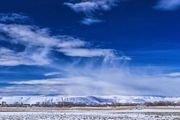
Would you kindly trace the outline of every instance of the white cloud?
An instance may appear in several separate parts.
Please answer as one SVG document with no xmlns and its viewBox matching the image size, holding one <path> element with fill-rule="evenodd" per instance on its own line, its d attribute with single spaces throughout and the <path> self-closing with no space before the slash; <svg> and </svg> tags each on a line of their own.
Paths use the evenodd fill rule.
<svg viewBox="0 0 180 120">
<path fill-rule="evenodd" d="M 15 84 L 19 85 L 23 84 L 24 85 L 55 85 L 62 84 L 66 84 L 69 82 L 64 80 L 66 79 L 58 78 L 52 78 L 54 79 L 49 79 L 39 80 L 35 80 L 21 81 L 17 81 L 11 82 L 11 84 Z"/>
<path fill-rule="evenodd" d="M 77 48 L 73 49 L 75 48 L 72 48 L 68 49 L 60 49 L 59 51 L 63 53 L 68 56 L 77 57 L 113 57 L 111 58 L 116 57 L 114 53 L 113 54 L 113 50 L 109 49 L 91 49 Z"/>
<path fill-rule="evenodd" d="M 47 64 L 47 61 L 45 60 L 36 59 L 39 57 L 35 57 L 33 60 L 33 56 L 31 57 L 26 57 L 29 56 L 23 53 L 25 52 L 21 52 L 17 53 L 9 49 L 5 48 L 0 48 L 0 65 L 5 66 L 9 66 L 24 65 L 40 65 Z"/>
<path fill-rule="evenodd" d="M 119 66 L 111 67 L 107 66 L 97 67 L 89 67 L 88 65 L 85 67 L 80 67 L 76 66 L 69 67 L 69 69 L 66 68 L 66 77 L 60 78 L 54 78 L 41 80 L 17 81 L 9 82 L 10 84 L 14 84 L 13 86 L 0 88 L 1 94 L 9 93 L 28 94 L 33 93 L 46 95 L 48 94 L 52 94 L 75 95 L 153 95 L 174 96 L 179 96 L 180 92 L 178 92 L 179 88 L 178 84 L 180 79 L 179 77 L 171 78 L 165 75 L 157 74 L 152 74 L 152 71 L 156 71 L 158 69 L 151 69 L 147 70 L 147 68 L 137 68 L 129 69 L 129 67 L 123 66 Z"/>
<path fill-rule="evenodd" d="M 49 55 L 51 55 L 53 51 L 60 52 L 67 56 L 72 57 L 96 57 L 113 58 L 113 59 L 118 56 L 115 54 L 115 50 L 106 49 L 102 49 L 102 48 L 98 49 L 94 46 L 90 46 L 90 43 L 74 37 L 63 35 L 51 35 L 50 30 L 46 28 L 40 28 L 36 26 L 31 25 L 17 24 L 12 24 L 0 23 L 0 32 L 4 34 L 2 34 L 0 36 L 2 38 L 1 41 L 7 41 L 15 45 L 18 44 L 22 45 L 26 48 L 18 53 L 17 51 L 7 48 L 6 47 L 6 51 L 2 49 L 1 50 L 1 61 L 0 65 L 14 66 L 17 65 L 49 65 L 53 63 L 54 58 L 50 58 Z M 93 19 L 95 20 L 91 20 L 87 19 L 86 24 L 91 24 L 95 22 L 100 22 L 100 21 Z"/>
<path fill-rule="evenodd" d="M 67 2 L 64 4 L 68 6 L 76 12 L 82 12 L 86 14 L 91 14 L 97 10 L 107 11 L 111 9 L 113 7 L 117 5 L 117 3 L 121 0 L 89 0 L 85 1 L 82 1 L 77 3 L 73 3 Z"/>
<path fill-rule="evenodd" d="M 85 25 L 90 25 L 103 22 L 103 21 L 98 19 L 92 18 L 85 18 L 80 22 Z"/>
<path fill-rule="evenodd" d="M 85 18 L 80 22 L 86 25 L 91 25 L 95 23 L 99 23 L 103 21 L 103 20 L 96 19 L 95 16 L 97 15 L 96 12 L 101 11 L 108 11 L 112 9 L 113 7 L 117 6 L 118 2 L 123 1 L 121 0 L 84 0 L 86 1 L 74 2 L 76 1 L 66 2 L 65 5 L 69 7 L 74 11 L 78 13 L 84 13 L 86 17 L 87 18 Z"/>
<path fill-rule="evenodd" d="M 60 72 L 48 72 L 50 73 L 45 73 L 44 76 L 50 76 L 61 75 L 64 73 Z"/>
<path fill-rule="evenodd" d="M 171 77 L 180 77 L 180 72 L 172 72 L 174 73 L 170 73 L 166 74 L 166 76 Z"/>
<path fill-rule="evenodd" d="M 13 22 L 17 21 L 17 22 L 21 21 L 25 21 L 29 19 L 29 17 L 22 14 L 14 13 L 7 13 L 9 14 L 0 13 L 0 22 Z"/>
<path fill-rule="evenodd" d="M 131 59 L 131 57 L 126 56 L 122 56 L 116 55 L 116 51 L 112 49 L 99 49 L 95 48 L 91 49 L 81 48 L 71 48 L 69 49 L 59 49 L 59 51 L 63 53 L 67 56 L 76 57 L 84 57 L 88 58 L 97 57 L 103 58 L 103 63 L 113 63 L 115 61 L 130 61 Z"/>
<path fill-rule="evenodd" d="M 52 77 L 61 73 L 59 71 L 63 71 L 63 78 L 55 78 L 40 80 L 17 81 L 15 80 L 9 83 L 14 85 L 11 85 L 6 87 L 0 88 L 0 94 L 44 94 L 42 95 L 51 94 L 60 94 L 60 93 L 68 95 L 87 95 L 88 93 L 97 94 L 115 94 L 126 93 L 126 90 L 122 90 L 125 88 L 123 82 L 125 78 L 125 73 L 124 68 L 120 68 L 117 63 L 118 63 L 122 60 L 126 61 L 131 59 L 130 57 L 117 55 L 116 50 L 110 49 L 97 48 L 89 43 L 80 39 L 69 36 L 59 35 L 52 35 L 50 31 L 46 28 L 40 28 L 36 26 L 29 25 L 15 24 L 10 24 L 0 23 L 0 32 L 3 39 L 0 40 L 10 42 L 13 48 L 3 47 L 0 48 L 0 65 L 3 66 L 29 65 L 41 65 L 47 67 L 52 68 L 57 70 L 57 72 L 53 72 L 45 74 L 46 77 Z M 60 59 L 64 59 L 55 54 L 54 53 L 62 53 L 71 58 L 78 57 L 82 57 L 79 59 L 83 59 L 85 57 L 92 58 L 93 60 L 87 60 L 83 67 L 79 64 L 73 64 L 78 62 L 78 59 L 73 59 L 71 63 L 64 64 L 58 61 Z M 103 61 L 98 65 L 91 63 L 97 60 L 93 57 L 101 57 Z M 17 45 L 22 45 L 24 48 L 20 50 L 16 50 Z M 109 65 L 107 61 L 112 61 L 115 66 L 113 67 Z M 114 67 L 118 69 L 114 71 Z"/>
<path fill-rule="evenodd" d="M 70 8 L 76 12 L 83 12 L 87 14 L 90 14 L 91 13 L 98 8 L 98 6 L 96 2 L 86 1 L 84 2 L 76 3 L 72 4 L 74 3 L 66 3 L 64 4 L 70 7 Z"/>
<path fill-rule="evenodd" d="M 20 44 L 24 46 L 26 46 L 25 47 L 24 51 L 19 52 L 13 51 L 3 51 L 4 53 L 6 52 L 9 54 L 1 55 L 1 65 L 24 65 L 46 65 L 51 64 L 53 63 L 53 59 L 48 56 L 51 55 L 53 50 L 57 52 L 60 52 L 67 56 L 72 57 L 100 57 L 98 56 L 109 58 L 113 58 L 117 57 L 114 51 L 116 50 L 104 49 L 98 49 L 90 45 L 89 43 L 79 39 L 71 37 L 72 36 L 58 35 L 51 35 L 48 29 L 44 28 L 40 28 L 36 26 L 25 25 L 17 24 L 4 24 L 0 23 L 0 32 L 5 34 L 9 37 L 6 39 L 5 37 L 1 40 L 10 42 L 13 44 Z M 90 49 L 86 48 L 88 47 L 92 47 Z"/>
<path fill-rule="evenodd" d="M 164 10 L 178 10 L 176 9 L 180 8 L 180 0 L 159 0 L 158 4 L 154 7 L 157 9 Z"/>
<path fill-rule="evenodd" d="M 34 46 L 51 47 L 77 47 L 84 46 L 85 44 L 85 42 L 78 39 L 72 38 L 74 37 L 64 36 L 51 36 L 47 29 L 45 28 L 41 29 L 36 26 L 25 25 L 13 24 L 0 24 L 0 32 L 4 32 L 5 33 L 11 37 L 11 41 L 14 42 L 19 42 L 25 44 L 30 44 Z"/>
<path fill-rule="evenodd" d="M 62 91 L 58 84 L 57 86 L 55 85 L 32 85 L 26 86 L 28 85 L 17 85 L 15 86 L 11 86 L 0 88 L 0 94 L 3 95 L 7 96 L 8 94 L 9 96 L 13 95 L 11 96 L 16 95 L 20 95 L 18 96 L 27 95 L 25 96 L 30 95 L 53 95 L 57 94 L 58 95 L 63 94 L 63 91 L 62 93 L 59 91 Z"/>
</svg>

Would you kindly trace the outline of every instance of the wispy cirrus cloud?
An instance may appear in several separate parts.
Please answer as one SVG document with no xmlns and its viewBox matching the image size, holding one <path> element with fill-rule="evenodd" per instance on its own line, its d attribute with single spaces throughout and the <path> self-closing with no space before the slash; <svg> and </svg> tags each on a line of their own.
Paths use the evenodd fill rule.
<svg viewBox="0 0 180 120">
<path fill-rule="evenodd" d="M 95 24 L 103 22 L 104 21 L 99 19 L 93 18 L 89 18 L 91 17 L 87 18 L 84 18 L 81 22 L 82 24 L 89 25 Z"/>
<path fill-rule="evenodd" d="M 0 59 L 1 61 L 0 65 L 31 65 L 49 65 L 53 63 L 53 58 L 50 58 L 54 51 L 58 52 L 65 55 L 65 56 L 72 57 L 100 57 L 104 58 L 109 57 L 119 57 L 117 56 L 116 56 L 114 50 L 100 48 L 96 48 L 95 46 L 90 45 L 90 43 L 83 40 L 66 35 L 52 35 L 50 34 L 50 30 L 46 28 L 39 28 L 38 26 L 32 25 L 16 24 L 12 24 L 0 23 L 0 35 L 2 39 L 0 40 L 3 41 L 8 42 L 15 45 L 18 44 L 24 46 L 24 50 L 18 51 L 17 51 L 7 48 L 6 49 L 2 48 L 0 53 L 1 55 Z"/>
<path fill-rule="evenodd" d="M 40 28 L 36 26 L 27 25 L 17 24 L 0 24 L 0 32 L 4 32 L 6 34 L 10 37 L 11 37 L 11 42 L 18 43 L 18 42 L 24 44 L 31 44 L 32 46 L 49 47 L 77 47 L 84 46 L 85 44 L 85 42 L 79 39 L 74 38 L 69 36 L 65 36 L 61 35 L 55 36 L 50 35 L 48 29 L 44 28 Z"/>
<path fill-rule="evenodd" d="M 100 57 L 104 56 L 111 57 L 116 57 L 116 56 L 113 51 L 114 50 L 108 49 L 91 49 L 77 48 L 73 49 L 75 48 L 72 48 L 68 49 L 60 49 L 59 51 L 64 53 L 65 55 L 75 57 Z"/>
<path fill-rule="evenodd" d="M 154 95 L 179 96 L 180 92 L 173 92 L 179 90 L 179 73 L 173 72 L 168 74 L 161 68 L 150 68 L 146 66 L 137 68 L 129 66 L 129 64 L 131 57 L 124 55 L 122 56 L 117 50 L 94 46 L 90 43 L 81 39 L 66 35 L 56 34 L 52 35 L 50 29 L 46 28 L 41 28 L 35 25 L 29 25 L 13 23 L 6 23 L 2 22 L 0 25 L 0 46 L 0 66 L 16 67 L 19 65 L 38 66 L 45 66 L 52 69 L 45 74 L 41 72 L 41 78 L 24 80 L 23 78 L 18 80 L 3 80 L 0 84 L 9 84 L 0 87 L 0 95 L 50 95 L 54 94 L 59 95 Z M 19 72 L 26 75 L 25 71 L 19 69 Z M 71 60 L 68 63 L 66 57 Z M 9 45 L 4 46 L 4 42 Z M 65 62 L 60 62 L 63 58 Z M 22 48 L 17 50 L 18 47 Z M 81 60 L 85 60 L 82 63 Z M 156 84 L 157 82 L 162 84 Z"/>
<path fill-rule="evenodd" d="M 33 25 L 17 24 L 16 22 L 12 23 L 0 23 L 0 35 L 1 37 L 0 42 L 10 43 L 12 47 L 3 46 L 1 43 L 0 50 L 0 66 L 12 66 L 25 65 L 46 66 L 55 68 L 58 72 L 52 72 L 44 76 L 47 77 L 52 77 L 46 79 L 23 81 L 12 81 L 7 83 L 11 85 L 3 87 L 4 91 L 3 93 L 0 89 L 0 95 L 5 93 L 9 95 L 12 94 L 45 94 L 43 95 L 60 93 L 65 94 L 77 94 L 84 89 L 84 96 L 88 92 L 92 90 L 94 95 L 97 91 L 92 89 L 99 88 L 103 90 L 105 86 L 106 87 L 110 86 L 114 87 L 114 84 L 110 85 L 110 81 L 98 79 L 98 75 L 90 70 L 91 67 L 87 67 L 83 68 L 81 64 L 73 64 L 78 62 L 77 57 L 81 59 L 87 58 L 92 58 L 91 61 L 86 60 L 85 66 L 94 66 L 93 62 L 100 58 L 104 61 L 112 60 L 117 59 L 121 61 L 127 61 L 126 57 L 116 54 L 117 51 L 112 49 L 97 48 L 90 43 L 83 40 L 66 35 L 52 35 L 49 29 L 45 28 L 41 28 L 37 26 Z M 65 58 L 53 54 L 54 52 L 58 53 L 70 58 L 75 58 L 72 62 L 66 65 L 57 60 Z M 63 71 L 64 77 L 59 77 L 59 71 Z M 14 49 L 19 47 L 19 45 L 24 46 L 19 50 Z M 96 65 L 97 72 L 102 67 Z M 30 89 L 35 88 L 33 87 L 38 87 L 32 91 Z M 106 62 L 102 62 L 102 64 L 106 65 Z M 76 88 L 77 92 L 73 92 Z M 107 90 L 112 93 L 112 90 Z M 105 91 L 100 92 L 105 94 Z M 98 80 L 96 82 L 93 80 Z M 26 88 L 26 90 L 23 89 Z"/>
<path fill-rule="evenodd" d="M 102 11 L 106 11 L 111 10 L 111 8 L 117 5 L 117 3 L 121 0 L 89 0 L 85 1 L 75 2 L 67 2 L 64 4 L 68 6 L 76 12 L 82 12 L 86 14 L 87 15 L 91 15 L 98 10 Z"/>
<path fill-rule="evenodd" d="M 155 8 L 161 10 L 165 10 L 169 11 L 176 10 L 180 8 L 180 0 L 159 0 L 158 4 L 155 6 Z"/>
<path fill-rule="evenodd" d="M 100 11 L 108 11 L 112 9 L 114 7 L 118 5 L 118 3 L 122 1 L 123 0 L 87 0 L 85 1 L 78 1 L 80 2 L 72 1 L 71 2 L 69 1 L 65 2 L 64 4 L 69 7 L 74 11 L 77 13 L 84 13 L 85 17 L 81 22 L 82 24 L 87 25 L 91 25 L 96 23 L 100 23 L 104 21 L 99 19 L 98 19 L 95 17 L 99 15 L 97 13 Z"/>
<path fill-rule="evenodd" d="M 9 66 L 24 65 L 42 65 L 47 64 L 47 60 L 45 60 L 44 61 L 43 56 L 39 55 L 41 54 L 35 53 L 33 56 L 29 57 L 28 58 L 28 54 L 25 52 L 18 52 L 18 53 L 10 49 L 6 48 L 0 48 L 0 65 L 5 66 Z"/>
<path fill-rule="evenodd" d="M 29 17 L 24 15 L 25 14 L 20 13 L 22 14 L 16 13 L 0 13 L 0 22 L 16 22 L 14 21 L 18 22 L 22 21 L 26 21 L 30 19 Z"/>
<path fill-rule="evenodd" d="M 144 68 L 137 68 L 129 70 L 128 68 L 121 66 L 117 66 L 113 68 L 108 66 L 104 66 L 100 68 L 95 67 L 91 69 L 88 65 L 87 67 L 75 67 L 69 68 L 68 73 L 67 71 L 66 77 L 60 78 L 39 79 L 35 80 L 17 81 L 9 82 L 9 84 L 13 84 L 13 86 L 6 87 L 0 89 L 1 94 L 9 93 L 22 94 L 24 95 L 33 93 L 47 95 L 53 94 L 74 95 L 157 95 L 174 96 L 178 96 L 180 93 L 178 92 L 175 93 L 174 91 L 178 91 L 179 87 L 178 85 L 180 78 L 176 77 L 170 78 L 163 74 L 151 74 L 151 70 L 155 70 L 157 69 L 152 69 L 148 71 Z M 155 84 L 159 82 L 162 84 Z M 170 89 L 167 89 L 167 85 L 168 87 Z"/>
<path fill-rule="evenodd" d="M 173 92 L 179 90 L 179 77 L 168 77 L 171 76 L 176 76 L 180 75 L 176 73 L 169 73 L 169 76 L 163 74 L 164 70 L 155 68 L 150 69 L 146 66 L 137 68 L 129 66 L 128 64 L 132 57 L 119 55 L 117 50 L 100 47 L 93 46 L 91 43 L 78 38 L 75 38 L 71 36 L 58 34 L 54 34 L 47 28 L 41 28 L 35 25 L 18 24 L 15 22 L 10 24 L 4 23 L 0 23 L 0 42 L 4 42 L 9 43 L 11 47 L 3 46 L 3 44 L 0 44 L 0 66 L 7 66 L 30 65 L 40 66 L 38 65 L 44 66 L 55 69 L 55 71 L 51 71 L 46 74 L 42 74 L 43 78 L 39 79 L 26 80 L 22 80 L 0 81 L 0 82 L 8 84 L 7 86 L 2 86 L 0 89 L 0 94 L 3 95 L 47 95 L 57 94 L 70 95 L 139 95 L 166 95 L 176 96 L 180 95 L 178 92 Z M 59 61 L 63 59 L 67 60 L 67 58 L 72 60 L 65 65 L 64 62 Z M 15 50 L 19 45 L 24 46 L 19 50 Z M 81 64 L 78 60 L 86 60 Z M 19 69 L 21 72 L 25 73 L 23 70 Z M 95 61 L 99 64 L 94 64 Z M 156 84 L 157 82 L 162 84 Z"/>
<path fill-rule="evenodd" d="M 99 62 L 105 65 L 104 59 L 105 61 L 117 59 L 120 61 L 127 61 L 126 57 L 116 54 L 117 50 L 110 49 L 98 48 L 94 46 L 89 42 L 70 36 L 66 35 L 57 35 L 51 34 L 50 30 L 46 28 L 41 28 L 35 25 L 17 24 L 14 20 L 14 23 L 0 23 L 0 40 L 1 44 L 0 45 L 0 66 L 17 66 L 21 65 L 36 66 L 45 66 L 56 69 L 56 72 L 51 72 L 42 75 L 48 79 L 31 80 L 19 81 L 14 80 L 6 83 L 10 86 L 3 86 L 4 92 L 0 91 L 1 95 L 5 93 L 9 95 L 14 94 L 42 94 L 46 95 L 51 94 L 78 94 L 82 89 L 87 90 L 82 94 L 86 95 L 88 90 L 93 90 L 93 94 L 98 91 L 92 89 L 96 87 L 102 89 L 106 86 L 110 86 L 109 82 L 100 80 L 99 79 L 98 83 L 93 81 L 97 79 L 97 74 L 87 75 L 85 74 L 91 74 L 92 71 L 89 71 L 89 67 L 83 69 L 82 64 L 73 64 L 78 62 L 77 57 L 81 59 L 87 58 L 93 58 L 89 61 L 87 59 L 84 66 L 94 66 L 93 61 L 100 59 L 103 61 Z M 71 62 L 67 64 L 61 63 L 61 60 L 67 58 L 74 58 Z M 3 42 L 8 43 L 11 47 L 3 46 Z M 63 70 L 63 76 L 58 74 Z M 101 65 L 97 66 L 96 67 L 98 70 Z M 59 54 L 63 54 L 65 56 L 59 56 Z M 19 46 L 23 47 L 18 50 Z M 32 92 L 32 88 L 36 88 Z M 77 92 L 73 92 L 76 88 Z M 78 71 L 74 70 L 77 68 Z"/>
<path fill-rule="evenodd" d="M 60 72 L 47 72 L 49 73 L 45 73 L 44 76 L 51 76 L 62 75 L 64 73 Z"/>
<path fill-rule="evenodd" d="M 51 79 L 37 80 L 30 80 L 26 81 L 28 80 L 24 81 L 15 81 L 11 82 L 11 84 L 22 85 L 58 85 L 59 83 L 59 85 L 63 84 L 61 85 L 65 84 L 69 84 L 69 81 L 65 80 L 67 79 L 57 78 L 53 78 Z"/>
<path fill-rule="evenodd" d="M 166 76 L 171 77 L 180 77 L 180 72 L 174 72 L 166 74 L 165 73 Z"/>
</svg>

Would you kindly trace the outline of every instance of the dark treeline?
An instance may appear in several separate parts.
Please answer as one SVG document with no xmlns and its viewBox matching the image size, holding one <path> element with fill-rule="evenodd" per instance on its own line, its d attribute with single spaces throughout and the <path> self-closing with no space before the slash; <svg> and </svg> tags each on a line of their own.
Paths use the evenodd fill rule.
<svg viewBox="0 0 180 120">
<path fill-rule="evenodd" d="M 78 103 L 66 102 L 52 103 L 44 102 L 42 103 L 38 102 L 35 104 L 26 104 L 15 102 L 17 103 L 11 104 L 6 104 L 6 102 L 2 102 L 0 105 L 0 107 L 106 107 L 110 106 L 114 107 L 123 106 L 180 106 L 180 102 L 176 103 L 172 102 L 167 102 L 169 101 L 166 102 L 162 101 L 164 102 L 159 101 L 161 102 L 154 102 L 138 103 L 119 103 L 103 104 L 88 104 Z"/>
<path fill-rule="evenodd" d="M 148 102 L 143 104 L 146 106 L 180 106 L 180 102 L 176 103 L 174 102 L 170 102 L 166 101 L 168 102 Z"/>
</svg>

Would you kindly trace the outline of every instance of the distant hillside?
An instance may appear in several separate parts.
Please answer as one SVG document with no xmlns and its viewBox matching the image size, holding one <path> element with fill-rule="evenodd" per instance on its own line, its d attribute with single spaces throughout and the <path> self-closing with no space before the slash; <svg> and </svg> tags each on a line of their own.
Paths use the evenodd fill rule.
<svg viewBox="0 0 180 120">
<path fill-rule="evenodd" d="M 180 103 L 180 97 L 163 97 L 145 96 L 2 96 L 4 97 L 0 97 L 0 104 L 31 104 L 29 105 L 36 104 L 50 104 L 48 105 L 54 104 L 67 103 L 78 104 L 93 105 L 97 105 L 116 104 L 141 104 L 150 103 L 165 102 L 176 103 Z"/>
</svg>

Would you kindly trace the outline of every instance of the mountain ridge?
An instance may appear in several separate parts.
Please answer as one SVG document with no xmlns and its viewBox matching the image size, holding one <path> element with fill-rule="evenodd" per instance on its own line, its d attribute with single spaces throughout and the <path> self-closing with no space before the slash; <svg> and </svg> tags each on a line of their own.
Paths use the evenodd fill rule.
<svg viewBox="0 0 180 120">
<path fill-rule="evenodd" d="M 0 105 L 2 102 L 6 102 L 8 104 L 13 104 L 18 103 L 29 104 L 44 103 L 51 104 L 55 103 L 55 104 L 59 103 L 68 102 L 76 104 L 85 104 L 89 105 L 106 104 L 121 103 L 138 104 L 142 104 L 148 102 L 168 102 L 179 103 L 180 101 L 180 97 L 163 97 L 145 96 L 1 96 L 0 99 Z"/>
</svg>

